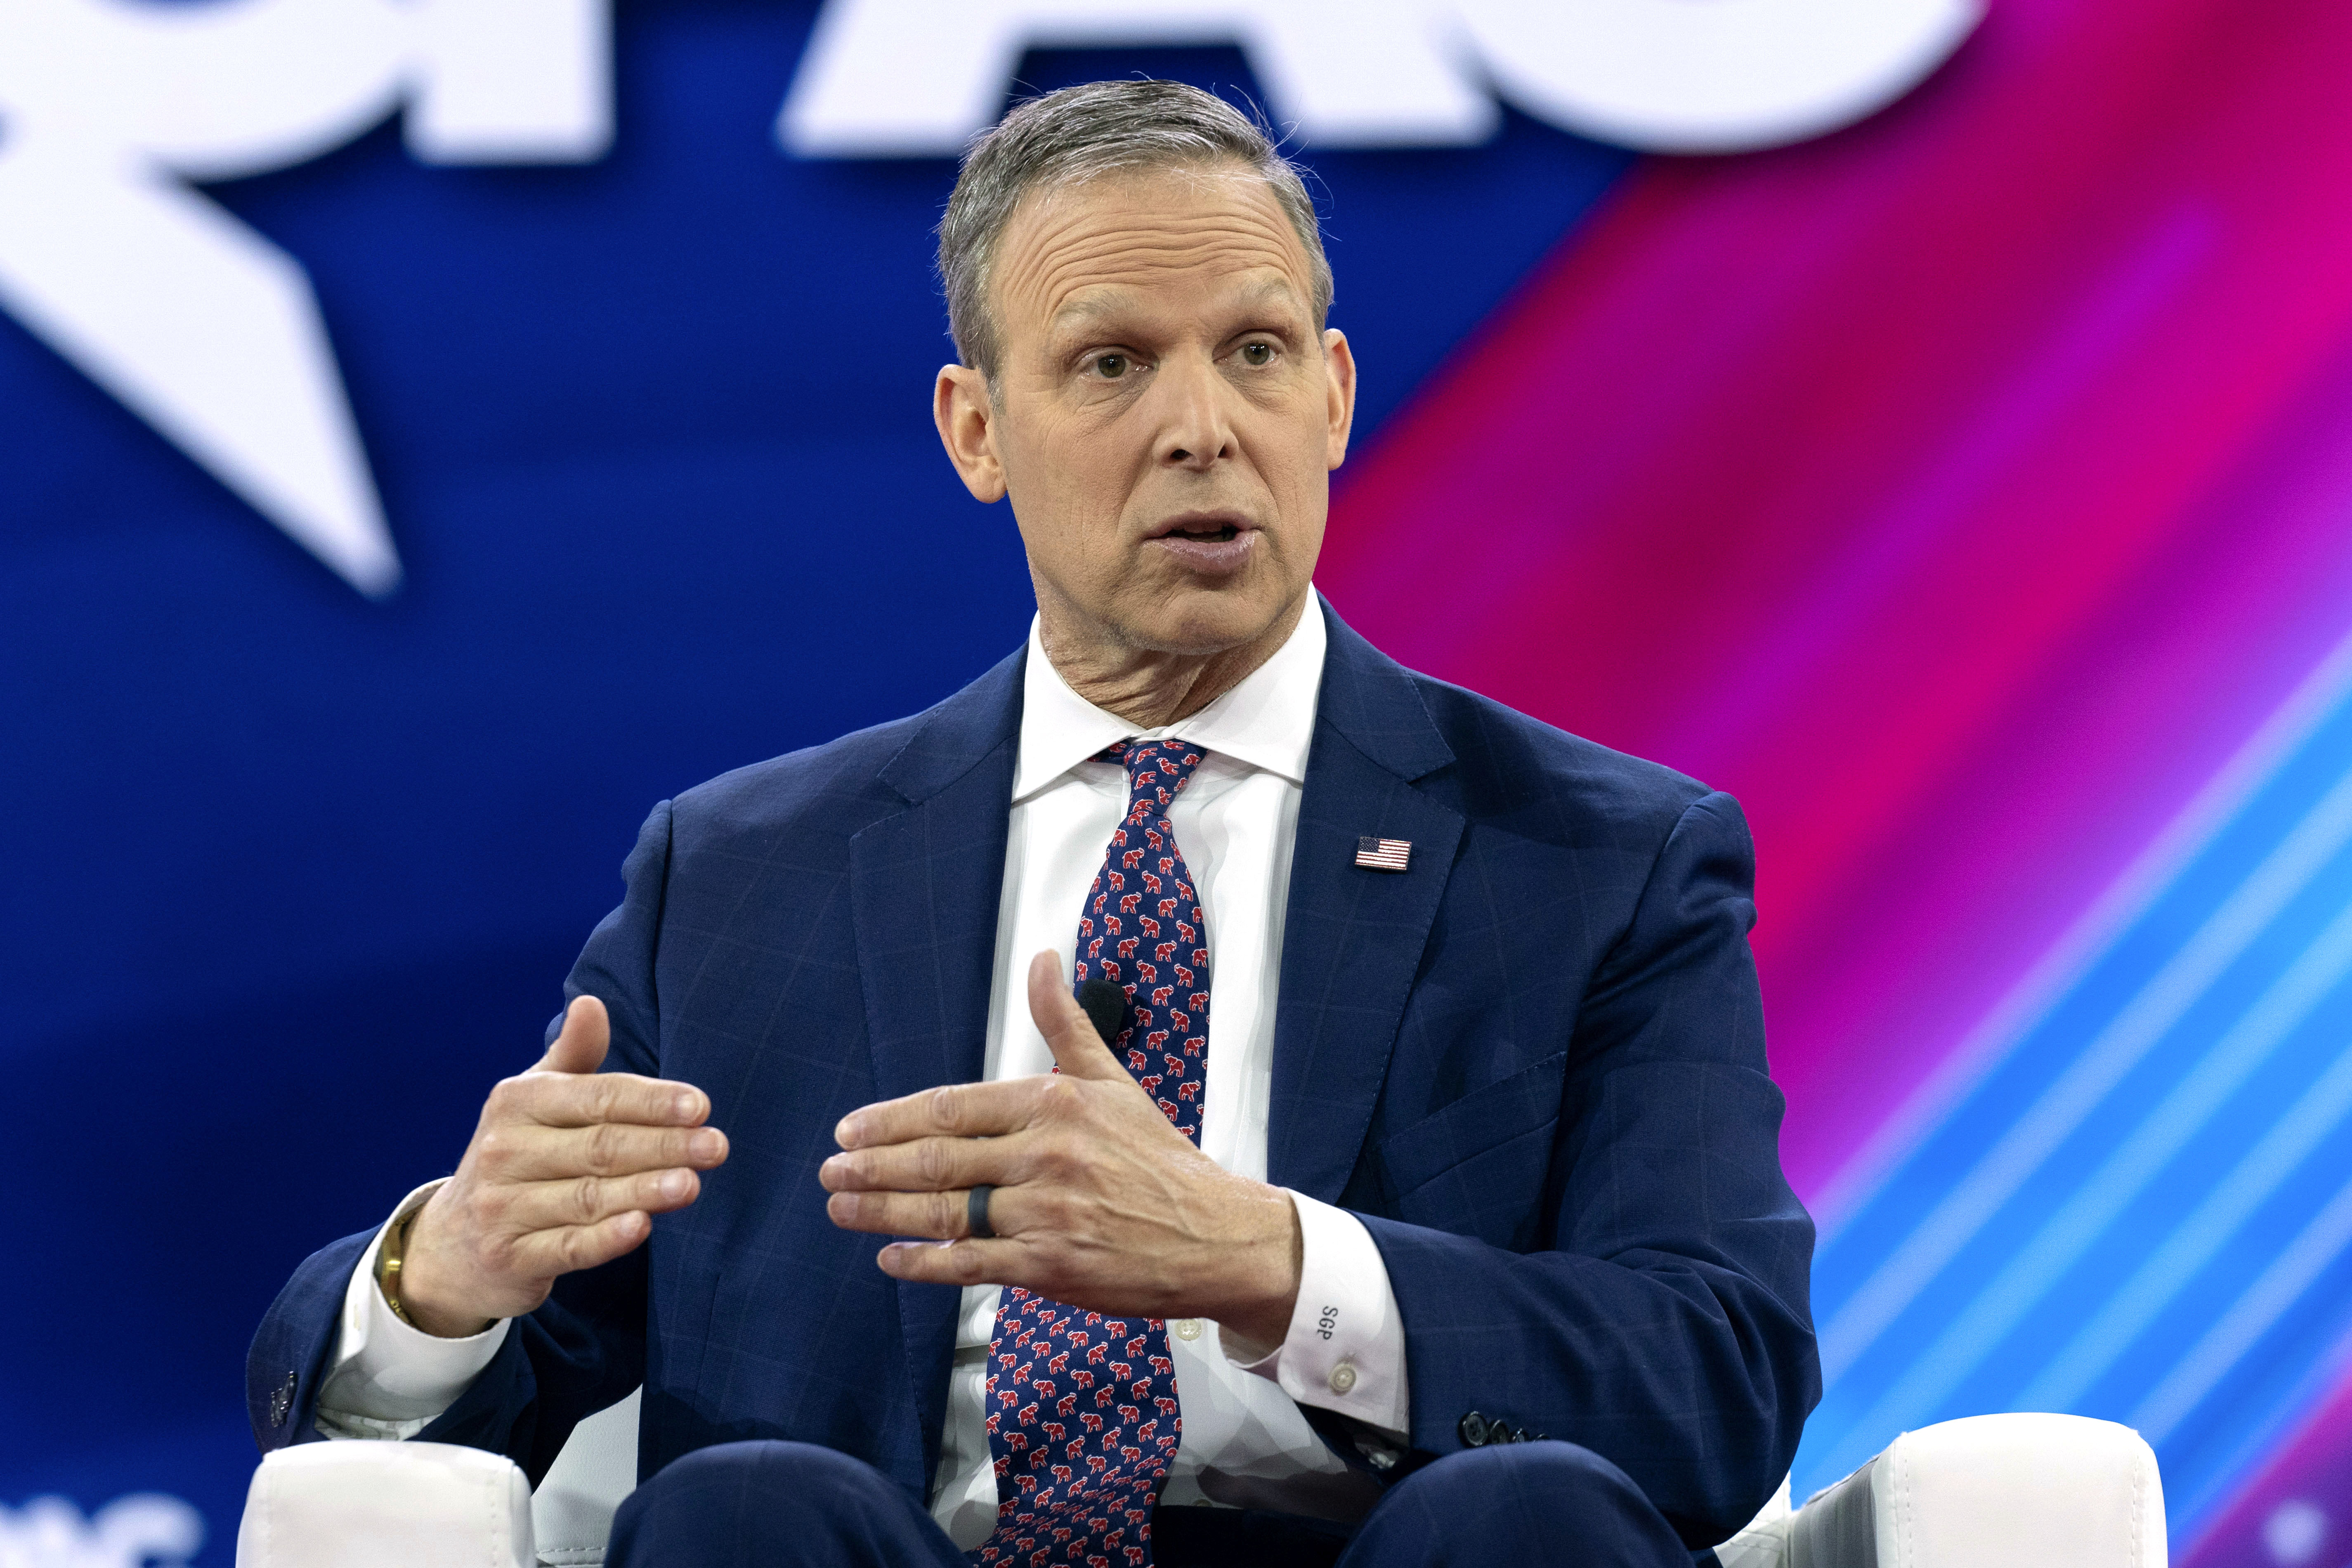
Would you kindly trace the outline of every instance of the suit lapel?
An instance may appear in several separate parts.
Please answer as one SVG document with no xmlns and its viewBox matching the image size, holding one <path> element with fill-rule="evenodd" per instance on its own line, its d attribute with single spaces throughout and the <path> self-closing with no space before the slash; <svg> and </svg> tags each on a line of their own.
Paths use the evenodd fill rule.
<svg viewBox="0 0 2352 1568">
<path fill-rule="evenodd" d="M 861 983 L 877 1094 L 888 1100 L 945 1083 L 978 1080 L 982 1073 L 1013 779 L 1017 754 L 1024 655 L 1018 652 L 933 712 L 879 776 L 908 805 L 858 832 L 850 844 L 853 913 Z M 898 1284 L 903 1340 L 924 1453 L 926 1487 L 938 1460 L 959 1293 L 953 1286 Z"/>
<path fill-rule="evenodd" d="M 1358 637 L 1325 606 L 1329 642 L 1299 815 L 1283 941 L 1268 1134 L 1268 1180 L 1325 1202 L 1337 1202 L 1355 1166 L 1387 1071 L 1402 1016 L 1465 828 L 1462 815 L 1412 787 L 1413 782 L 1454 761 L 1406 672 Z M 1402 873 L 1366 869 L 1354 864 L 1358 837 L 1366 836 L 1410 840 L 1410 868 Z"/>
</svg>

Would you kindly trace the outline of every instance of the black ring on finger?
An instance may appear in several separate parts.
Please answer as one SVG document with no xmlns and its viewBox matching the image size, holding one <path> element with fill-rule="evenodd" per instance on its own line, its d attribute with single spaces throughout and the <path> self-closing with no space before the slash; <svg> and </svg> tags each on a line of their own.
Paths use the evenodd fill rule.
<svg viewBox="0 0 2352 1568">
<path fill-rule="evenodd" d="M 978 1184 L 970 1189 L 967 1205 L 967 1226 L 970 1239 L 993 1239 L 996 1234 L 989 1223 L 989 1202 L 994 1188 L 992 1184 Z"/>
</svg>

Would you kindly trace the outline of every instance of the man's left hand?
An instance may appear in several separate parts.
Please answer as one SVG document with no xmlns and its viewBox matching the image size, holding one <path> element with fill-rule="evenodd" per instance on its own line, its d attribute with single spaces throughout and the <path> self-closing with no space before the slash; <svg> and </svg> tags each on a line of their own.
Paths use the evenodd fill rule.
<svg viewBox="0 0 2352 1568">
<path fill-rule="evenodd" d="M 1053 1075 L 940 1088 L 856 1110 L 835 1129 L 843 1151 L 820 1168 L 832 1221 L 845 1229 L 949 1243 L 897 1243 L 881 1249 L 878 1266 L 897 1279 L 961 1285 L 1007 1284 L 1105 1314 L 1213 1319 L 1245 1341 L 1270 1347 L 1286 1337 L 1299 1284 L 1302 1245 L 1294 1203 L 1281 1189 L 1225 1172 L 1178 1131 L 1103 1043 L 1066 983 L 1058 956 L 1049 949 L 1034 958 L 1028 976 L 1029 1006 L 1060 1070 Z M 970 1189 L 993 1185 L 987 1218 L 994 1237 L 975 1240 L 966 1226 Z"/>
</svg>

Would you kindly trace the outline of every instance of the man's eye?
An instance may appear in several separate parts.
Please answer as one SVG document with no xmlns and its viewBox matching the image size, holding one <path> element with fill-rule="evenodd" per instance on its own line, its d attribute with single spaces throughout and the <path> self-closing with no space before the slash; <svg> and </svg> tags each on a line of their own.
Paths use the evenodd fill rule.
<svg viewBox="0 0 2352 1568">
<path fill-rule="evenodd" d="M 1104 379 L 1117 379 L 1121 377 L 1131 368 L 1128 356 L 1117 353 L 1109 353 L 1102 356 L 1095 362 L 1094 368 L 1097 375 Z"/>
<path fill-rule="evenodd" d="M 1274 346 L 1269 343 L 1259 342 L 1246 344 L 1240 353 L 1244 363 L 1253 367 L 1262 367 L 1271 363 L 1275 353 Z"/>
</svg>

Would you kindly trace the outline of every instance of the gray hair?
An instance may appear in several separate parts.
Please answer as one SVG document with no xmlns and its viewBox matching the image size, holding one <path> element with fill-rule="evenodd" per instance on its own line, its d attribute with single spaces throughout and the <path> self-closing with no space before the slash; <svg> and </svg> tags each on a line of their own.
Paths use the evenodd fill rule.
<svg viewBox="0 0 2352 1568">
<path fill-rule="evenodd" d="M 1265 180 L 1307 254 L 1312 270 L 1314 321 L 1320 331 L 1333 298 L 1333 278 L 1323 247 L 1318 217 L 1299 167 L 1283 154 L 1267 127 L 1219 97 L 1178 81 L 1126 79 L 1076 85 L 1021 102 L 970 144 L 939 229 L 938 263 L 948 302 L 950 331 L 961 361 L 994 381 L 999 347 L 988 294 L 988 276 L 995 245 L 1020 202 L 1032 191 L 1082 183 L 1119 171 L 1240 163 Z"/>
</svg>

